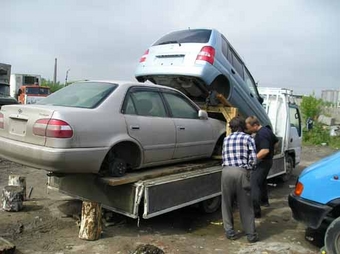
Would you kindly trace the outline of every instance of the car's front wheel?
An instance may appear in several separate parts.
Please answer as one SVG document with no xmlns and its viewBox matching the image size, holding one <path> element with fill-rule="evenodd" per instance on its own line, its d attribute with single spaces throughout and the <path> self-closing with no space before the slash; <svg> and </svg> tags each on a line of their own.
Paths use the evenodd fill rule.
<svg viewBox="0 0 340 254">
<path fill-rule="evenodd" d="M 326 253 L 333 254 L 335 254 L 340 253 L 340 217 L 336 219 L 331 223 L 326 232 L 324 240 L 325 244 Z"/>
</svg>

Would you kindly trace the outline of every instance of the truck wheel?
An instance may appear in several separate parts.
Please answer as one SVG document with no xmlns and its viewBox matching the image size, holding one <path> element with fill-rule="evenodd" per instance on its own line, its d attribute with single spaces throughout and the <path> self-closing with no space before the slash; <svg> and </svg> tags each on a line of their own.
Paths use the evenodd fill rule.
<svg viewBox="0 0 340 254">
<path fill-rule="evenodd" d="M 340 253 L 340 216 L 339 218 L 335 219 L 329 226 L 326 232 L 324 240 L 325 244 L 326 253 L 329 254 L 335 254 Z"/>
<path fill-rule="evenodd" d="M 294 168 L 294 162 L 292 157 L 288 155 L 286 158 L 286 173 L 281 177 L 284 182 L 287 182 L 290 178 Z"/>
<path fill-rule="evenodd" d="M 199 207 L 202 212 L 207 213 L 213 213 L 219 209 L 221 205 L 221 197 L 219 196 L 212 198 L 201 202 Z"/>
</svg>

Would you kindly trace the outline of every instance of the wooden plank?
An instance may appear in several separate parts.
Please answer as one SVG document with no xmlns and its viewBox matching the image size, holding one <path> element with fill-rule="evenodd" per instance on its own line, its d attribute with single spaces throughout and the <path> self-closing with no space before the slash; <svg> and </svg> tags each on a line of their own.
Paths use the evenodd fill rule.
<svg viewBox="0 0 340 254">
<path fill-rule="evenodd" d="M 16 246 L 10 242 L 5 239 L 1 237 L 0 238 L 0 254 L 14 254 L 15 252 Z"/>
<path fill-rule="evenodd" d="M 137 182 L 143 180 L 179 173 L 205 168 L 216 166 L 221 164 L 220 160 L 213 160 L 204 160 L 193 162 L 194 163 L 176 164 L 171 166 L 167 166 L 147 169 L 143 169 L 139 170 L 129 173 L 122 177 L 105 177 L 99 179 L 110 186 L 115 186 L 120 185 Z"/>
</svg>

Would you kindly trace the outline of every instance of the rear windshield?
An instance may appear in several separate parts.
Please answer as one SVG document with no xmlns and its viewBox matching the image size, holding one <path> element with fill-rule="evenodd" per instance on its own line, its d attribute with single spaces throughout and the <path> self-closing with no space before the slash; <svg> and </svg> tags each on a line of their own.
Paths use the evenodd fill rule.
<svg viewBox="0 0 340 254">
<path fill-rule="evenodd" d="M 47 97 L 37 102 L 36 104 L 44 105 L 63 106 L 67 107 L 90 108 L 94 108 L 101 104 L 105 99 L 107 97 L 116 89 L 117 85 L 112 83 L 92 82 L 79 82 L 68 86 L 61 89 Z"/>
<path fill-rule="evenodd" d="M 210 40 L 211 30 L 203 29 L 196 29 L 194 30 L 186 30 L 173 32 L 164 36 L 156 42 L 153 46 L 168 44 L 175 43 L 206 43 Z"/>
</svg>

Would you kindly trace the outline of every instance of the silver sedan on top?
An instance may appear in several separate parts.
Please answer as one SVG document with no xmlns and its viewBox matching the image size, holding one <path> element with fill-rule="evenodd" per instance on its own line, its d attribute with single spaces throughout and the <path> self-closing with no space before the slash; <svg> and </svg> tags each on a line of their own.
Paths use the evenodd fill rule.
<svg viewBox="0 0 340 254">
<path fill-rule="evenodd" d="M 220 152 L 226 129 L 226 123 L 218 120 L 209 118 L 206 112 L 202 110 L 182 93 L 174 89 L 157 85 L 128 82 L 100 81 L 88 81 L 75 83 L 56 92 L 34 105 L 11 105 L 3 106 L 0 112 L 0 156 L 15 162 L 53 172 L 70 173 L 98 173 L 103 175 L 120 176 L 124 174 L 127 169 L 137 169 L 146 167 L 185 161 L 209 157 L 215 152 Z"/>
</svg>

